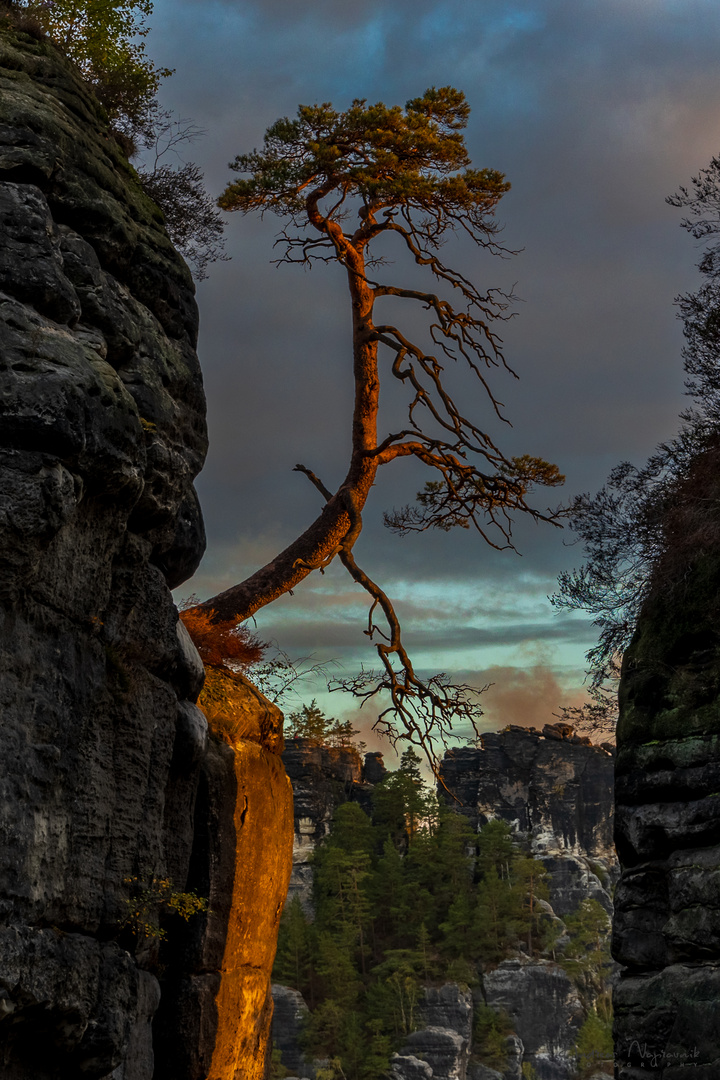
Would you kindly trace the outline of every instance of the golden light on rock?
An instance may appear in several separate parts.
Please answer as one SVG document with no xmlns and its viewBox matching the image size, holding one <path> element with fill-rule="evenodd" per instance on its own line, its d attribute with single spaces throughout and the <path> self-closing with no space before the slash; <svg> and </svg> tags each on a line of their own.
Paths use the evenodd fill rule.
<svg viewBox="0 0 720 1080">
<path fill-rule="evenodd" d="M 282 713 L 245 679 L 211 669 L 208 688 L 199 699 L 211 726 L 233 749 L 237 791 L 234 815 L 236 842 L 233 893 L 219 987 L 216 997 L 217 1025 L 214 1050 L 207 1080 L 260 1080 L 264 1077 L 272 1011 L 270 983 L 277 942 L 278 927 L 292 868 L 293 822 L 293 792 L 279 755 L 282 751 Z"/>
</svg>

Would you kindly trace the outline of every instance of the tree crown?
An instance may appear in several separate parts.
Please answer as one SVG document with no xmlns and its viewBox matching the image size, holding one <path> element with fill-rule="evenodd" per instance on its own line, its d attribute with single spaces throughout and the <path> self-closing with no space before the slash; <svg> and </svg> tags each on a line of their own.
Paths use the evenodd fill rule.
<svg viewBox="0 0 720 1080">
<path fill-rule="evenodd" d="M 377 103 L 368 107 L 365 99 L 355 99 L 347 112 L 337 112 L 329 103 L 299 107 L 297 119 L 281 118 L 266 131 L 263 150 L 237 156 L 230 168 L 251 176 L 230 184 L 219 201 L 223 209 L 249 212 L 258 208 L 294 218 L 304 215 L 308 202 L 337 192 L 341 196 L 329 213 L 339 221 L 347 199 L 355 195 L 362 201 L 362 229 L 370 240 L 378 211 L 384 211 L 387 223 L 399 208 L 406 219 L 419 214 L 421 220 L 413 223 L 422 230 L 425 240 L 436 244 L 445 230 L 458 224 L 489 234 L 496 231 L 487 216 L 510 186 L 496 169 L 471 169 L 462 133 L 470 111 L 463 93 L 450 87 L 427 89 L 423 96 L 409 100 L 404 108 Z"/>
</svg>

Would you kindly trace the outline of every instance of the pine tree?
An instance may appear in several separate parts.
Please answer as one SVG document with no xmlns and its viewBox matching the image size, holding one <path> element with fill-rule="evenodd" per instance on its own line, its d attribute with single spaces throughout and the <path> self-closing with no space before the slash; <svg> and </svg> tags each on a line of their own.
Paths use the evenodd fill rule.
<svg viewBox="0 0 720 1080">
<path fill-rule="evenodd" d="M 561 964 L 578 986 L 588 1011 L 602 997 L 611 964 L 609 941 L 611 925 L 610 917 L 596 900 L 585 898 L 574 913 L 564 919 L 570 940 L 563 950 Z"/>
<path fill-rule="evenodd" d="M 491 819 L 480 830 L 477 837 L 478 853 L 478 868 L 483 875 L 491 868 L 495 868 L 500 878 L 508 878 L 510 874 L 510 869 L 517 855 L 517 849 L 513 840 L 511 828 L 507 823 L 499 819 Z"/>
<path fill-rule="evenodd" d="M 540 924 L 542 913 L 537 904 L 537 900 L 547 900 L 549 895 L 547 883 L 548 873 L 541 861 L 525 856 L 520 856 L 513 861 L 511 876 L 518 903 L 519 915 L 519 927 L 526 936 L 528 951 L 531 957 L 542 943 L 543 935 Z"/>
<path fill-rule="evenodd" d="M 600 1016 L 593 1009 L 588 1015 L 579 1032 L 575 1048 L 576 1056 L 580 1077 L 586 1077 L 604 1068 L 612 1067 L 614 1049 L 613 1044 L 611 1021 Z"/>
<path fill-rule="evenodd" d="M 509 948 L 517 939 L 521 926 L 521 909 L 517 892 L 508 878 L 500 878 L 496 869 L 492 866 L 487 872 L 477 888 L 475 915 L 473 923 L 474 936 L 473 953 L 484 965 L 498 963 L 505 957 Z"/>
<path fill-rule="evenodd" d="M 280 924 L 276 957 L 273 969 L 273 979 L 301 992 L 312 1009 L 314 1002 L 313 958 L 316 946 L 313 928 L 302 907 L 299 897 L 295 896 L 284 909 Z"/>
<path fill-rule="evenodd" d="M 317 704 L 314 698 L 309 705 L 302 704 L 301 708 L 287 716 L 287 732 L 290 737 L 307 739 L 314 745 L 323 745 L 327 740 L 328 733 L 331 726 L 336 721 L 327 718 Z"/>
</svg>

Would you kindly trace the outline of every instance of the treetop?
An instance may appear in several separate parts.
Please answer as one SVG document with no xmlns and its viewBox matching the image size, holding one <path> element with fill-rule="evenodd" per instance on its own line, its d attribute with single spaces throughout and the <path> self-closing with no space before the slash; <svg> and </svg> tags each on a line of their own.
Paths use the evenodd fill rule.
<svg viewBox="0 0 720 1080">
<path fill-rule="evenodd" d="M 312 202 L 331 194 L 341 196 L 327 216 L 337 217 L 347 197 L 359 196 L 364 205 L 359 217 L 366 220 L 382 209 L 388 221 L 395 210 L 418 211 L 431 215 L 429 234 L 437 238 L 454 219 L 466 218 L 473 227 L 488 231 L 486 217 L 510 186 L 496 169 L 471 169 L 462 131 L 470 112 L 463 93 L 451 87 L 433 88 L 402 106 L 368 105 L 365 99 L 355 99 L 347 111 L 339 112 L 329 103 L 299 106 L 297 119 L 281 118 L 266 131 L 263 149 L 239 156 L 229 165 L 234 171 L 251 175 L 229 185 L 218 202 L 225 210 L 271 210 L 279 215 L 295 217 Z"/>
</svg>

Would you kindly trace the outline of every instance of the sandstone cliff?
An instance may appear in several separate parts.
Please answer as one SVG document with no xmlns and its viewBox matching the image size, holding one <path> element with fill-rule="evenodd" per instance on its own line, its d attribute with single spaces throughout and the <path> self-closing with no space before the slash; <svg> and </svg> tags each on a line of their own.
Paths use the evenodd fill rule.
<svg viewBox="0 0 720 1080">
<path fill-rule="evenodd" d="M 0 601 L 0 1072 L 5 1080 L 112 1077 L 116 1080 L 227 1080 L 262 1076 L 270 1009 L 267 987 L 279 910 L 289 871 L 291 820 L 289 787 L 278 757 L 280 714 L 249 686 L 244 689 L 252 721 L 243 744 L 233 747 L 208 738 L 207 721 L 196 703 L 204 678 L 202 663 L 178 619 L 170 591 L 194 573 L 204 549 L 203 525 L 193 483 L 206 451 L 204 396 L 195 348 L 198 321 L 191 274 L 168 240 L 159 209 L 144 195 L 92 96 L 51 45 L 3 29 L 0 34 Z M 160 903 L 163 881 L 210 898 L 210 911 L 185 923 Z M 133 932 L 133 910 L 159 925 L 163 939 Z M 286 824 L 279 837 L 270 828 L 275 816 Z"/>
<path fill-rule="evenodd" d="M 676 565 L 675 578 L 646 603 L 632 643 L 625 656 L 621 681 L 616 786 L 616 840 L 623 871 L 616 893 L 616 912 L 613 934 L 614 956 L 626 968 L 615 993 L 616 1055 L 621 1080 L 641 1077 L 670 1080 L 690 1075 L 705 1080 L 720 1076 L 720 701 L 720 643 L 717 632 L 720 559 L 709 554 Z M 718 503 L 715 490 L 694 493 L 712 507 Z"/>
<path fill-rule="evenodd" d="M 484 733 L 481 748 L 449 750 L 442 762 L 441 775 L 450 792 L 460 800 L 459 809 L 477 828 L 497 817 L 528 838 L 532 854 L 544 863 L 550 874 L 551 902 L 558 916 L 570 913 L 585 896 L 598 900 L 610 913 L 612 905 L 608 889 L 617 875 L 617 860 L 613 839 L 613 814 L 614 764 L 610 746 L 605 750 L 573 735 L 569 725 L 546 725 L 542 732 L 514 726 L 497 733 Z"/>
<path fill-rule="evenodd" d="M 517 727 L 483 735 L 481 748 L 448 750 L 441 764 L 441 777 L 458 803 L 440 786 L 439 793 L 478 829 L 493 817 L 505 820 L 549 871 L 550 900 L 547 913 L 557 924 L 586 898 L 596 899 L 608 912 L 612 911 L 611 888 L 619 870 L 613 843 L 613 749 L 597 747 L 574 735 L 568 725 L 547 725 L 543 732 Z M 551 958 L 533 959 L 520 952 L 485 973 L 471 992 L 455 983 L 425 987 L 414 1030 L 390 1062 L 394 1080 L 521 1080 L 531 1067 L 538 1080 L 572 1080 L 578 1071 L 573 1052 L 584 1013 L 576 986 L 562 967 Z M 295 790 L 295 843 L 293 881 L 302 900 L 309 901 L 312 884 L 311 852 L 327 834 L 334 810 L 342 801 L 356 801 L 369 811 L 373 786 L 383 775 L 377 755 L 367 755 L 363 766 L 355 751 L 315 747 L 299 739 L 282 755 Z M 277 984 L 272 988 L 277 1010 L 273 1033 L 286 1065 L 303 1078 L 315 1075 L 315 1066 L 304 1058 L 297 1039 L 308 1008 L 298 992 Z M 507 1065 L 502 1074 L 473 1061 L 473 1007 L 481 1003 L 508 1014 L 514 1030 L 507 1040 Z"/>
<path fill-rule="evenodd" d="M 288 901 L 297 895 L 308 912 L 312 906 L 312 870 L 310 858 L 317 844 L 327 836 L 334 812 L 341 803 L 348 801 L 358 802 L 366 812 L 370 813 L 372 784 L 381 779 L 385 771 L 380 753 L 367 753 L 364 763 L 357 751 L 352 748 L 320 746 L 308 739 L 294 738 L 285 747 L 282 759 L 293 789 L 294 803 L 294 833 L 292 871 L 288 894 Z"/>
</svg>

